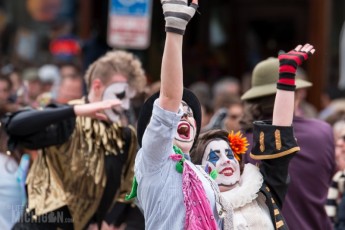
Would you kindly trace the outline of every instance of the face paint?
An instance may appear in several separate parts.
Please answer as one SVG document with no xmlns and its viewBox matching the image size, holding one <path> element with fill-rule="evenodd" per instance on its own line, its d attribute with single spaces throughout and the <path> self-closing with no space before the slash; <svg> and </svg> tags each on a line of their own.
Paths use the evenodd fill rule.
<svg viewBox="0 0 345 230">
<path fill-rule="evenodd" d="M 202 165 L 205 165 L 206 172 L 210 172 L 215 169 L 218 173 L 216 181 L 219 185 L 223 185 L 228 186 L 233 185 L 239 181 L 240 177 L 240 166 L 231 149 L 229 143 L 223 140 L 219 139 L 215 139 L 209 143 L 206 147 L 203 157 L 202 161 Z"/>
<path fill-rule="evenodd" d="M 175 135 L 174 144 L 178 146 L 185 153 L 189 153 L 190 150 L 193 144 L 196 133 L 196 124 L 193 113 L 192 109 L 183 101 L 182 102 L 179 109 L 183 111 L 183 113 L 184 113 L 178 125 L 176 134 Z"/>
<path fill-rule="evenodd" d="M 105 113 L 109 119 L 113 122 L 115 122 L 119 121 L 121 116 L 124 114 L 124 111 L 129 109 L 130 107 L 130 99 L 135 96 L 135 92 L 134 90 L 130 88 L 128 84 L 124 82 L 117 82 L 119 83 L 114 83 L 108 86 L 105 90 L 102 97 L 102 100 L 117 99 L 121 100 L 122 103 L 121 106 L 115 107 L 114 108 L 105 110 Z"/>
</svg>

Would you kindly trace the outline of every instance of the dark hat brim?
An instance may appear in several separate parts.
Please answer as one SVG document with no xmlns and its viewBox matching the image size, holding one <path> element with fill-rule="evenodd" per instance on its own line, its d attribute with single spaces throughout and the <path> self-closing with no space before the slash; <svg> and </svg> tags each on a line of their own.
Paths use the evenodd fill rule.
<svg viewBox="0 0 345 230">
<path fill-rule="evenodd" d="M 152 115 L 153 105 L 154 101 L 159 97 L 159 91 L 148 98 L 144 103 L 140 111 L 137 124 L 137 135 L 138 141 L 140 148 L 142 145 L 142 139 L 147 126 L 150 120 Z M 198 99 L 193 92 L 185 88 L 184 88 L 182 100 L 186 102 L 192 110 L 193 112 L 194 118 L 196 122 L 196 129 L 197 129 L 195 138 L 194 142 L 194 144 L 197 139 L 199 135 L 201 126 L 201 108 L 200 103 Z"/>
</svg>

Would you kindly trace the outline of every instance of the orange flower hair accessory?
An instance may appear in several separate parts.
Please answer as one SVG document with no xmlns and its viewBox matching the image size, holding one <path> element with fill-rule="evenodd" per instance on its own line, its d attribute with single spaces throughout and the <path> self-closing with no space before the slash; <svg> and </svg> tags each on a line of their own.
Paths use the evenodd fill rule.
<svg viewBox="0 0 345 230">
<path fill-rule="evenodd" d="M 231 133 L 228 134 L 228 138 L 230 145 L 235 157 L 238 161 L 240 161 L 239 154 L 245 154 L 248 148 L 246 147 L 249 145 L 248 141 L 246 137 L 242 137 L 242 133 L 239 131 L 235 133 L 232 130 Z"/>
</svg>

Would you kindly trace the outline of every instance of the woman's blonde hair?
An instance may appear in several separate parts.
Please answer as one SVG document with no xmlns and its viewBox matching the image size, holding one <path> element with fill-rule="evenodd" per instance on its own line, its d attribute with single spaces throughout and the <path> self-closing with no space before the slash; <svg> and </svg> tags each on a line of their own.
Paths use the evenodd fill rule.
<svg viewBox="0 0 345 230">
<path fill-rule="evenodd" d="M 128 84 L 138 92 L 142 92 L 146 84 L 146 80 L 145 73 L 142 67 L 141 61 L 135 56 L 127 51 L 118 50 L 116 51 L 110 51 L 90 65 L 86 72 L 85 77 L 85 82 L 89 91 L 91 84 L 94 79 L 99 79 L 105 84 L 109 82 L 114 74 L 120 74 L 128 79 Z"/>
</svg>

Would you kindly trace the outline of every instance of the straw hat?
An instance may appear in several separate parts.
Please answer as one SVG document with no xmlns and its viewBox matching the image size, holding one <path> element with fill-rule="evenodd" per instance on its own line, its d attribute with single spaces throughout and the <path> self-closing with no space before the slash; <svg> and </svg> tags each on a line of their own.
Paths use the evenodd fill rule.
<svg viewBox="0 0 345 230">
<path fill-rule="evenodd" d="M 258 63 L 255 67 L 253 71 L 252 76 L 251 88 L 242 95 L 241 100 L 248 100 L 257 98 L 274 94 L 276 93 L 276 84 L 278 80 L 279 76 L 279 59 L 271 57 L 267 59 Z M 296 77 L 296 89 L 306 88 L 312 86 L 312 83 L 308 81 L 300 79 L 301 78 Z"/>
</svg>

